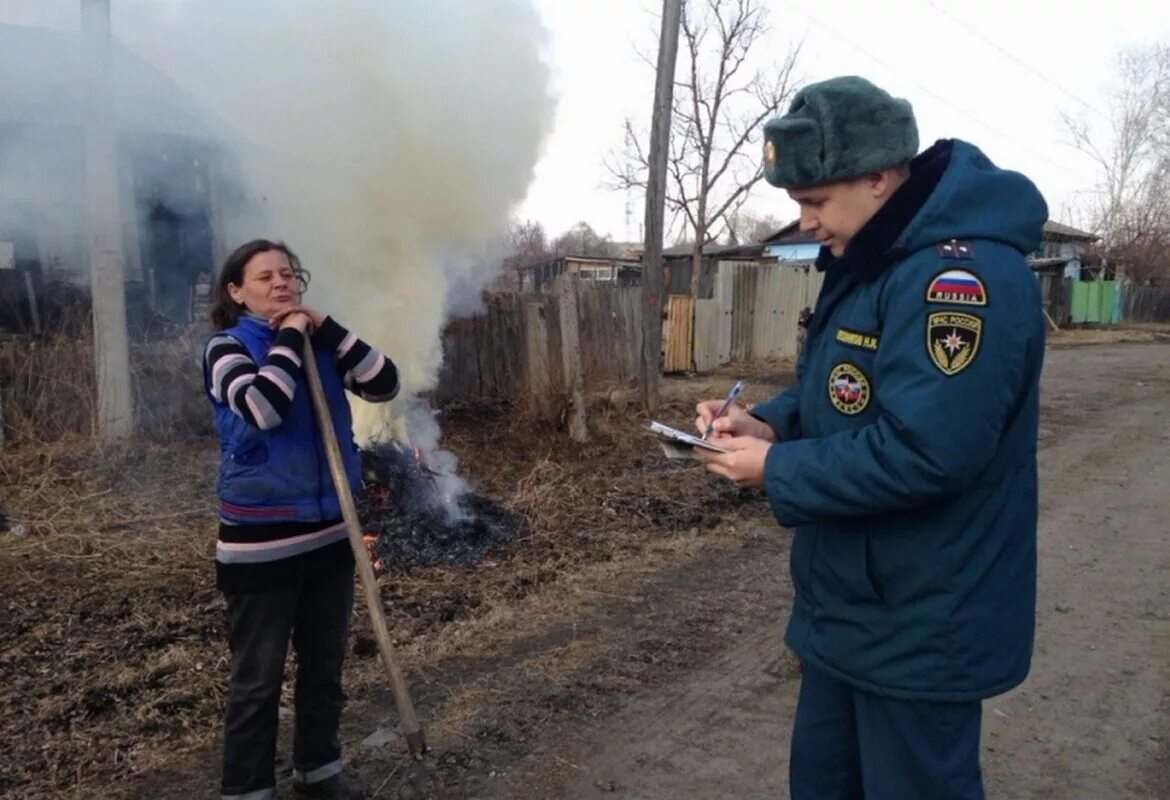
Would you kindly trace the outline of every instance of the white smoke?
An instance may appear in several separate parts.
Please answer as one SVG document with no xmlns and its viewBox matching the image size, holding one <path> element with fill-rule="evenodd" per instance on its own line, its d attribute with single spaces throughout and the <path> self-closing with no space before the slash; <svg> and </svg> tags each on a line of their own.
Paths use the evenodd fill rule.
<svg viewBox="0 0 1170 800">
<path fill-rule="evenodd" d="M 541 55 L 548 38 L 535 9 L 526 0 L 329 0 L 166 0 L 114 0 L 114 35 L 197 96 L 216 119 L 223 121 L 247 200 L 231 212 L 232 246 L 259 235 L 285 240 L 314 275 L 306 302 L 331 315 L 389 355 L 400 367 L 404 390 L 393 419 L 385 407 L 356 403 L 358 441 L 394 435 L 419 447 L 435 448 L 438 436 L 430 413 L 417 414 L 404 432 L 403 410 L 418 407 L 411 398 L 435 386 L 441 361 L 440 331 L 449 312 L 475 309 L 491 263 L 496 265 L 509 214 L 523 199 L 553 116 L 549 69 Z"/>
</svg>

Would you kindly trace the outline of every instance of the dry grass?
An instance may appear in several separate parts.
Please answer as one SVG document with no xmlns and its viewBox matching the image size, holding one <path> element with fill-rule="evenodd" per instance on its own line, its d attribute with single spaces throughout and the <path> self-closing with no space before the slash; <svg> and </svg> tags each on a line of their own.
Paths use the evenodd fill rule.
<svg viewBox="0 0 1170 800">
<path fill-rule="evenodd" d="M 92 437 L 96 427 L 96 388 L 92 331 L 84 327 L 81 336 L 61 332 L 0 342 L 0 401 L 6 438 L 10 443 L 44 445 L 76 437 Z M 131 380 L 138 436 L 156 440 L 174 440 L 211 433 L 211 417 L 203 391 L 200 359 L 205 335 L 201 329 L 189 328 L 150 343 L 132 342 L 130 346 Z"/>
<path fill-rule="evenodd" d="M 213 539 L 207 480 L 191 479 L 211 466 L 206 448 L 163 447 L 144 443 L 97 450 L 88 441 L 68 439 L 54 445 L 14 448 L 0 457 L 0 488 L 9 511 L 27 528 L 27 536 L 0 539 L 0 580 L 5 585 L 6 613 L 0 625 L 3 648 L 0 657 L 0 738 L 11 744 L 0 772 L 0 793 L 10 789 L 31 796 L 63 796 L 75 787 L 100 785 L 137 762 L 155 757 L 152 737 L 163 736 L 177 750 L 193 747 L 207 736 L 206 721 L 216 713 L 222 691 L 220 652 L 205 645 L 219 634 L 218 600 L 207 572 Z"/>
<path fill-rule="evenodd" d="M 0 621 L 0 739 L 10 744 L 0 765 L 0 793 L 32 798 L 136 796 L 135 780 L 213 760 L 228 675 L 223 602 L 213 583 L 215 443 L 210 440 L 97 447 L 84 438 L 65 436 L 57 444 L 26 444 L 0 453 L 0 494 L 6 507 L 29 531 L 26 537 L 0 536 L 0 580 L 5 587 L 4 616 Z M 516 419 L 501 410 L 448 410 L 445 445 L 461 457 L 463 473 L 482 491 L 527 517 L 532 532 L 473 569 L 436 568 L 382 580 L 382 596 L 392 631 L 431 727 L 440 735 L 462 736 L 494 691 L 550 691 L 583 662 L 577 649 L 541 638 L 544 625 L 593 604 L 630 599 L 614 583 L 686 550 L 698 532 L 747 510 L 752 499 L 713 481 L 698 469 L 665 461 L 639 415 L 594 418 L 590 443 L 575 448 L 560 431 Z M 364 611 L 357 611 L 346 685 L 355 701 L 385 690 Z M 488 670 L 528 652 L 539 656 L 524 660 L 525 680 L 503 688 L 486 678 Z M 690 398 L 671 402 L 658 417 L 680 423 L 689 415 Z"/>
</svg>

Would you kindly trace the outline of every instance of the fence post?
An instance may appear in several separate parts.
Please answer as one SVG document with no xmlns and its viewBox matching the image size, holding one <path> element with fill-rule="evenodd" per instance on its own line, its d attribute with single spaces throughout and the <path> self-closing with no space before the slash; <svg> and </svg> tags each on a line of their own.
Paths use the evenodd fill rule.
<svg viewBox="0 0 1170 800">
<path fill-rule="evenodd" d="M 539 418 L 553 421 L 555 412 L 552 406 L 552 371 L 553 365 L 550 361 L 548 323 L 543 312 L 543 303 L 530 301 L 523 303 L 525 338 L 527 399 Z"/>
<path fill-rule="evenodd" d="M 570 405 L 568 418 L 570 437 L 577 442 L 585 442 L 587 438 L 586 411 L 584 395 L 581 352 L 580 348 L 576 282 L 570 274 L 560 276 L 559 303 L 562 349 L 566 390 L 570 393 Z"/>
</svg>

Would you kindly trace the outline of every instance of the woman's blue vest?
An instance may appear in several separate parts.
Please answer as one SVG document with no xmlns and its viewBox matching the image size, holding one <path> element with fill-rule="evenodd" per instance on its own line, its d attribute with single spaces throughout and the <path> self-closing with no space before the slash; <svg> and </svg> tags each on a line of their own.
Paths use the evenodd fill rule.
<svg viewBox="0 0 1170 800">
<path fill-rule="evenodd" d="M 306 378 L 303 372 L 296 384 L 292 405 L 280 426 L 266 431 L 249 425 L 226 404 L 211 398 L 222 445 L 217 490 L 223 520 L 243 524 L 265 524 L 281 522 L 314 522 L 341 518 L 341 513 Z M 315 345 L 314 350 L 324 391 L 342 454 L 344 469 L 355 494 L 361 483 L 360 454 L 353 440 L 351 409 L 331 349 Z M 225 334 L 241 342 L 257 365 L 263 365 L 277 333 L 263 320 L 243 316 L 235 327 L 216 333 Z M 205 387 L 211 396 L 205 367 Z"/>
</svg>

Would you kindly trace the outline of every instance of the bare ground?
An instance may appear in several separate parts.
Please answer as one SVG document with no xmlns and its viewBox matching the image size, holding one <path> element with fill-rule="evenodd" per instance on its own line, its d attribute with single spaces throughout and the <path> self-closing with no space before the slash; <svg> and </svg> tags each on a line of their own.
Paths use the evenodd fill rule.
<svg viewBox="0 0 1170 800">
<path fill-rule="evenodd" d="M 1045 376 L 1040 593 L 1037 648 L 1032 675 L 1020 689 L 986 703 L 984 759 L 989 797 L 1158 800 L 1170 797 L 1170 590 L 1165 579 L 1170 567 L 1170 459 L 1166 458 L 1170 437 L 1170 346 L 1163 344 L 1052 351 Z M 768 669 L 778 654 L 773 623 L 748 630 L 731 648 L 668 690 L 647 694 L 573 744 L 578 772 L 551 796 L 651 798 L 786 798 L 787 746 L 798 681 L 791 672 Z M 777 562 L 757 565 L 764 570 L 781 568 Z"/>
<path fill-rule="evenodd" d="M 406 759 L 401 741 L 368 748 L 361 740 L 396 717 L 360 610 L 346 679 L 350 700 L 344 731 L 347 761 L 380 798 L 665 798 L 786 797 L 787 741 L 798 675 L 780 640 L 788 603 L 787 534 L 774 525 L 758 495 L 716 487 L 701 471 L 664 466 L 645 437 L 628 438 L 620 411 L 596 418 L 597 442 L 582 453 L 569 453 L 557 432 L 518 430 L 498 417 L 451 418 L 447 439 L 486 492 L 528 515 L 536 533 L 480 567 L 383 578 L 383 595 L 432 750 L 421 764 Z M 226 676 L 222 607 L 209 576 L 213 521 L 197 515 L 209 482 L 189 477 L 212 466 L 205 446 L 139 453 L 127 469 L 126 454 L 99 454 L 66 467 L 42 456 L 8 457 L 0 473 L 6 506 L 34 532 L 22 541 L 0 541 L 0 570 L 7 613 L 0 623 L 0 738 L 5 742 L 0 797 L 215 798 L 219 716 Z M 1170 798 L 1170 619 L 1166 571 L 1170 564 L 1170 464 L 1164 456 L 1170 437 L 1170 347 L 1151 332 L 1123 345 L 1073 333 L 1055 337 L 1045 375 L 1039 636 L 1033 674 L 1020 690 L 987 703 L 984 761 L 991 798 Z M 660 417 L 681 424 L 688 417 L 686 398 L 723 393 L 731 372 L 705 380 L 667 382 L 674 399 Z M 785 365 L 751 375 L 754 402 L 791 380 Z M 160 521 L 160 509 L 196 516 Z"/>
</svg>

